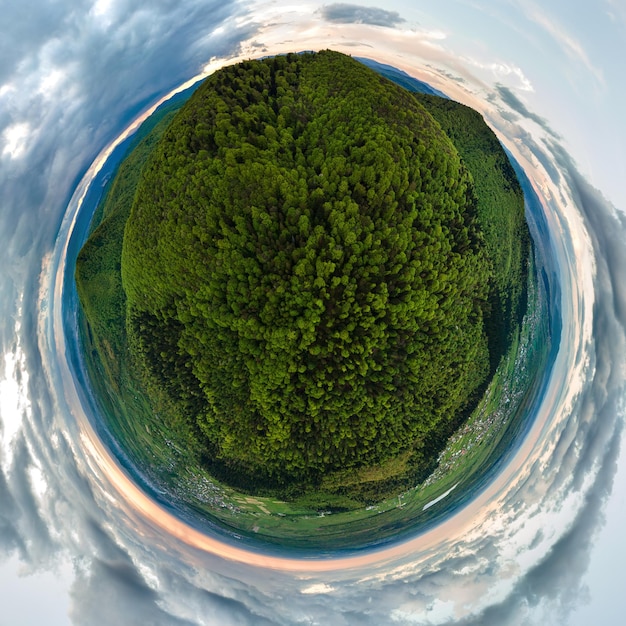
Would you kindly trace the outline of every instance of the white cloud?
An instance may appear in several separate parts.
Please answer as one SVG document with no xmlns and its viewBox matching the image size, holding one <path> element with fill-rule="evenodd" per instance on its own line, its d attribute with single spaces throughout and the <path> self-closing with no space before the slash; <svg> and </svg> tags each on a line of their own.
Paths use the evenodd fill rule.
<svg viewBox="0 0 626 626">
<path fill-rule="evenodd" d="M 11 93 L 15 92 L 15 86 L 12 84 L 8 83 L 1 86 L 0 87 L 0 98 L 1 98 Z"/>
<path fill-rule="evenodd" d="M 531 81 L 520 67 L 514 64 L 500 61 L 488 62 L 481 61 L 470 57 L 465 57 L 466 63 L 474 67 L 489 73 L 495 82 L 508 83 L 507 86 L 527 92 L 534 92 L 534 88 Z"/>
<path fill-rule="evenodd" d="M 66 78 L 66 74 L 65 71 L 59 68 L 52 68 L 42 78 L 40 84 L 39 93 L 49 99 L 53 98 L 56 92 L 63 84 Z"/>
<path fill-rule="evenodd" d="M 4 146 L 2 152 L 2 156 L 7 156 L 12 159 L 17 159 L 25 154 L 27 146 L 27 141 L 31 132 L 30 124 L 26 122 L 18 122 L 6 127 L 2 134 Z"/>
<path fill-rule="evenodd" d="M 444 31 L 440 30 L 432 30 L 428 31 L 424 30 L 420 30 L 419 34 L 426 39 L 439 40 L 443 40 L 447 39 L 448 35 Z"/>
<path fill-rule="evenodd" d="M 317 583 L 309 586 L 301 590 L 301 594 L 310 595 L 327 594 L 332 592 L 336 589 L 330 585 L 323 583 Z"/>
<path fill-rule="evenodd" d="M 20 348 L 4 355 L 4 377 L 0 382 L 0 444 L 2 444 L 3 459 L 8 465 L 12 460 L 12 443 L 22 426 L 23 417 L 30 409 L 30 403 L 26 391 L 28 384 L 28 373 L 25 363 L 25 356 Z"/>
<path fill-rule="evenodd" d="M 91 9 L 91 13 L 94 17 L 101 18 L 110 18 L 113 8 L 114 0 L 96 0 Z"/>
<path fill-rule="evenodd" d="M 455 615 L 455 604 L 451 601 L 442 601 L 436 598 L 423 612 L 416 612 L 409 606 L 397 609 L 392 612 L 392 618 L 394 622 L 401 622 L 405 624 L 417 624 L 420 626 L 434 626 L 447 623 L 454 619 Z"/>
</svg>

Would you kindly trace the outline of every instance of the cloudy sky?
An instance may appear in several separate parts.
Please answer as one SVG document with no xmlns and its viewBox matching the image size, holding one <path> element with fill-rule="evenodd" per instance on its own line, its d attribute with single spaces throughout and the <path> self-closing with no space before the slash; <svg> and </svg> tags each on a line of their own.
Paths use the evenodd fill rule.
<svg viewBox="0 0 626 626">
<path fill-rule="evenodd" d="M 3 1 L 0 29 L 0 608 L 0 626 L 145 624 L 166 625 L 416 624 L 483 625 L 621 623 L 624 601 L 617 567 L 626 560 L 626 454 L 622 445 L 626 303 L 626 190 L 626 129 L 621 112 L 625 100 L 626 6 L 621 0 L 546 0 L 440 0 L 436 3 L 398 1 L 350 3 L 185 0 Z M 117 471 L 88 424 L 65 362 L 54 279 L 80 194 L 73 193 L 102 151 L 139 115 L 174 88 L 227 62 L 274 53 L 327 47 L 392 64 L 481 111 L 529 175 L 549 223 L 563 295 L 563 336 L 550 382 L 536 412 L 535 426 L 515 457 L 484 493 L 441 527 L 383 554 L 365 554 L 355 561 L 321 562 L 269 561 L 190 532 L 181 522 L 163 515 Z"/>
</svg>

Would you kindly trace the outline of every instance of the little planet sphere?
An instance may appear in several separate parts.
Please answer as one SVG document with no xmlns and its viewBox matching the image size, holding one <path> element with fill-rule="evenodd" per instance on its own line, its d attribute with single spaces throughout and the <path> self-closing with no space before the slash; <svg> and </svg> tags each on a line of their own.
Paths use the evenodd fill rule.
<svg viewBox="0 0 626 626">
<path fill-rule="evenodd" d="M 217 482 L 248 496 L 271 496 L 320 508 L 355 509 L 399 494 L 429 477 L 448 438 L 465 424 L 518 333 L 525 310 L 530 245 L 522 191 L 503 148 L 477 111 L 443 97 L 410 92 L 351 57 L 330 51 L 271 57 L 230 66 L 211 74 L 184 104 L 166 107 L 145 124 L 118 170 L 94 216 L 91 234 L 78 256 L 76 276 L 89 369 L 124 448 L 164 475 L 166 449 L 175 450 L 182 468 L 200 468 Z"/>
</svg>

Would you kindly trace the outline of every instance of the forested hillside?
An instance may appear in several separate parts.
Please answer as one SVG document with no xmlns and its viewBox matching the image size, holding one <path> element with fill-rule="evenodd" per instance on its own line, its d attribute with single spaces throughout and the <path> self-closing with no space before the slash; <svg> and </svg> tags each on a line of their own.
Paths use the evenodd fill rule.
<svg viewBox="0 0 626 626">
<path fill-rule="evenodd" d="M 414 96 L 432 115 L 451 139 L 472 176 L 477 200 L 477 217 L 479 226 L 484 235 L 487 253 L 492 261 L 494 272 L 489 299 L 491 310 L 488 320 L 488 332 L 492 362 L 494 367 L 519 326 L 526 307 L 525 293 L 528 267 L 527 262 L 530 249 L 530 237 L 524 214 L 524 198 L 514 170 L 505 152 L 494 133 L 487 127 L 481 115 L 476 111 L 455 101 L 419 93 Z"/>
<path fill-rule="evenodd" d="M 247 62 L 218 72 L 197 91 L 164 136 L 145 169 L 125 232 L 121 271 L 128 300 L 128 326 L 133 350 L 155 379 L 183 402 L 217 456 L 249 471 L 306 478 L 327 470 L 380 462 L 420 443 L 443 422 L 451 420 L 487 375 L 489 358 L 483 319 L 492 269 L 476 224 L 476 203 L 472 182 L 449 139 L 411 95 L 346 56 L 328 52 Z"/>
<path fill-rule="evenodd" d="M 327 51 L 247 62 L 218 71 L 201 86 L 165 130 L 161 124 L 125 161 L 107 198 L 103 221 L 80 253 L 77 270 L 78 291 L 106 374 L 148 399 L 166 431 L 186 442 L 190 462 L 202 462 L 215 476 L 246 489 L 307 490 L 321 482 L 334 493 L 371 500 L 410 485 L 434 468 L 438 451 L 474 404 L 514 332 L 522 305 L 528 243 L 521 192 L 503 150 L 478 114 L 455 103 L 410 93 L 344 55 Z"/>
</svg>

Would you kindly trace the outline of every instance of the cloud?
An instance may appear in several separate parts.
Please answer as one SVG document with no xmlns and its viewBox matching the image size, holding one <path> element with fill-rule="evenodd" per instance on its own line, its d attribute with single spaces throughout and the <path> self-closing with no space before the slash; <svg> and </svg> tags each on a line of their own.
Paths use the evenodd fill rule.
<svg viewBox="0 0 626 626">
<path fill-rule="evenodd" d="M 336 3 L 323 6 L 320 10 L 322 17 L 327 21 L 333 23 L 358 24 L 363 24 L 393 28 L 407 21 L 397 12 L 378 8 L 346 3 Z"/>
<path fill-rule="evenodd" d="M 88 626 L 109 626 L 113 624 L 124 624 L 130 626 L 139 626 L 146 624 L 157 626 L 194 626 L 194 622 L 178 619 L 158 606 L 159 595 L 147 586 L 133 566 L 126 561 L 108 562 L 93 560 L 86 571 L 79 573 L 70 592 L 72 600 L 70 615 L 73 623 Z"/>
<path fill-rule="evenodd" d="M 626 216 L 620 212 L 596 189 L 580 174 L 574 160 L 559 143 L 554 142 L 549 146 L 554 159 L 568 175 L 569 188 L 574 195 L 575 200 L 589 226 L 589 230 L 600 253 L 600 259 L 605 261 L 603 265 L 606 282 L 600 286 L 605 290 L 610 289 L 614 302 L 614 309 L 616 318 L 621 326 L 626 318 L 626 285 L 624 279 L 624 273 L 626 266 L 626 248 L 624 244 L 623 233 L 626 228 Z"/>
<path fill-rule="evenodd" d="M 0 45 L 0 229 L 4 237 L 0 250 L 0 294 L 15 293 L 15 285 L 22 286 L 29 276 L 38 278 L 40 260 L 52 246 L 64 204 L 81 174 L 106 141 L 158 95 L 198 73 L 208 58 L 233 55 L 238 50 L 239 42 L 250 37 L 257 26 L 240 20 L 245 10 L 240 3 L 192 0 L 181 3 L 164 0 L 145 5 L 120 0 L 111 4 L 107 22 L 89 12 L 90 3 L 10 3 L 3 13 L 3 27 Z M 1 303 L 9 318 L 15 315 L 15 302 Z M 220 24 L 229 26 L 219 33 L 215 30 Z"/>
<path fill-rule="evenodd" d="M 544 560 L 529 571 L 516 585 L 514 590 L 503 602 L 488 608 L 478 618 L 463 623 L 485 626 L 503 626 L 520 623 L 518 618 L 530 609 L 542 607 L 544 623 L 567 623 L 567 615 L 587 597 L 585 588 L 581 581 L 587 569 L 595 535 L 604 522 L 603 512 L 617 469 L 623 426 L 623 399 L 625 389 L 622 366 L 626 345 L 626 249 L 624 242 L 626 219 L 594 188 L 581 175 L 571 157 L 560 144 L 554 142 L 549 145 L 550 155 L 567 182 L 566 187 L 586 223 L 596 257 L 593 351 L 596 370 L 571 420 L 574 431 L 563 446 L 574 452 L 575 463 L 566 473 L 572 473 L 572 491 L 585 490 L 584 503 L 567 532 L 554 544 Z M 583 482 L 595 473 L 593 484 L 586 489 Z M 555 462 L 560 464 L 559 455 L 555 455 Z"/>
<path fill-rule="evenodd" d="M 42 514 L 41 506 L 32 478 L 33 461 L 24 437 L 21 433 L 15 442 L 13 456 L 6 479 L 0 481 L 0 501 L 4 512 L 3 517 L 4 535 L 9 538 L 23 563 L 32 571 L 52 564 L 59 547 L 52 537 L 47 521 Z"/>
<path fill-rule="evenodd" d="M 19 514 L 18 508 L 12 495 L 5 475 L 0 466 L 0 562 L 5 557 L 16 551 L 25 554 L 25 543 L 16 528 L 16 525 Z"/>
<path fill-rule="evenodd" d="M 504 104 L 524 118 L 532 121 L 536 123 L 555 139 L 560 139 L 559 135 L 553 130 L 546 119 L 530 111 L 522 101 L 514 94 L 512 90 L 501 84 L 496 84 L 496 90 Z"/>
<path fill-rule="evenodd" d="M 123 0 L 102 3 L 91 13 L 91 2 L 10 4 L 4 8 L 0 42 L 0 244 L 0 366 L 5 354 L 21 350 L 14 381 L 29 400 L 28 411 L 15 404 L 11 418 L 18 426 L 7 457 L 0 445 L 0 561 L 14 553 L 26 573 L 50 567 L 68 551 L 83 564 L 74 592 L 76 623 L 89 625 L 109 611 L 96 597 L 97 589 L 108 590 L 129 613 L 136 604 L 137 623 L 181 624 L 157 606 L 159 595 L 145 587 L 127 552 L 114 552 L 115 542 L 95 531 L 97 518 L 111 519 L 92 491 L 95 479 L 75 443 L 67 443 L 75 434 L 59 406 L 47 362 L 45 330 L 39 324 L 42 261 L 49 258 L 67 202 L 83 172 L 104 144 L 159 95 L 199 72 L 208 59 L 236 54 L 240 42 L 252 36 L 257 26 L 241 19 L 246 9 L 239 3 L 198 0 L 180 2 L 161 0 L 145 5 Z M 102 617 L 100 623 L 129 623 L 119 612 L 114 620 Z M 12 411 L 8 402 L 3 402 L 2 412 Z M 0 438 L 7 434 L 1 421 Z"/>
<path fill-rule="evenodd" d="M 605 81 L 603 71 L 596 66 L 591 60 L 583 44 L 570 33 L 554 16 L 545 12 L 539 7 L 532 2 L 526 0 L 521 6 L 529 20 L 534 22 L 546 31 L 571 60 L 587 69 L 587 70 L 601 86 L 605 86 Z"/>
<path fill-rule="evenodd" d="M 451 621 L 445 626 L 514 626 L 522 623 L 537 625 L 544 623 L 555 624 L 566 624 L 568 618 L 577 607 L 588 600 L 588 592 L 583 582 L 583 578 L 587 570 L 596 532 L 605 522 L 603 509 L 610 493 L 617 467 L 617 461 L 620 451 L 621 427 L 615 428 L 615 412 L 611 420 L 613 429 L 601 460 L 602 466 L 591 489 L 585 499 L 585 504 L 569 530 L 560 537 L 543 560 L 520 579 L 506 599 L 487 608 L 479 614 L 459 621 Z M 533 617 L 534 611 L 541 612 L 541 618 Z"/>
<path fill-rule="evenodd" d="M 21 123 L 18 122 L 6 128 L 3 133 L 4 145 L 2 152 L 2 156 L 7 156 L 12 159 L 19 158 L 25 151 L 25 141 L 29 134 L 30 130 L 28 123 L 23 122 Z"/>
<path fill-rule="evenodd" d="M 40 50 L 49 41 L 59 36 L 66 28 L 65 22 L 68 17 L 68 5 L 60 2 L 38 2 L 36 10 L 32 10 L 34 6 L 19 2 L 11 2 L 3 6 L 3 23 L 11 26 L 4 28 L 0 40 L 0 85 L 4 84 L 13 72 L 26 69 L 23 65 L 25 60 L 35 51 Z M 81 5 L 85 6 L 86 2 L 74 3 L 75 10 L 80 10 Z"/>
<path fill-rule="evenodd" d="M 180 598 L 185 597 L 185 618 L 190 620 L 195 624 L 218 624 L 226 626 L 287 626 L 295 622 L 288 617 L 289 609 L 282 603 L 262 595 L 251 585 L 243 585 L 235 580 L 207 583 L 203 581 L 195 581 L 181 574 L 180 568 L 174 565 L 158 572 L 160 584 L 162 589 L 160 594 L 163 605 L 172 607 L 180 611 Z"/>
<path fill-rule="evenodd" d="M 507 80 L 515 82 L 515 87 L 522 91 L 529 92 L 533 92 L 534 88 L 530 80 L 519 66 L 511 63 L 500 61 L 486 62 L 470 57 L 466 57 L 462 59 L 466 65 L 472 66 L 481 70 L 489 72 L 491 76 L 496 78 L 498 81 Z"/>
</svg>

